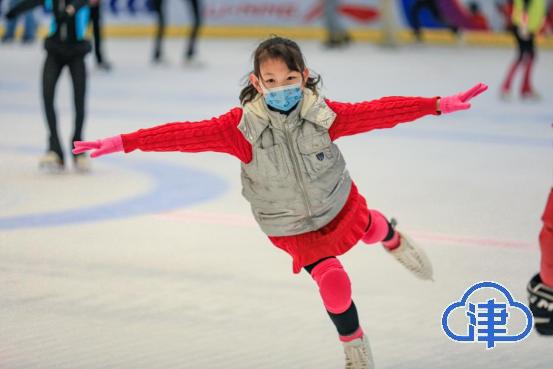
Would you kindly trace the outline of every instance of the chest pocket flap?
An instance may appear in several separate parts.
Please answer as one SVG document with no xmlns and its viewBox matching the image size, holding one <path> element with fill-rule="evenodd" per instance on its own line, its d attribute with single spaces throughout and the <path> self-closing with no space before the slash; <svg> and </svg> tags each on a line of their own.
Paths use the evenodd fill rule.
<svg viewBox="0 0 553 369">
<path fill-rule="evenodd" d="M 321 175 L 332 166 L 337 156 L 336 149 L 327 133 L 320 133 L 315 135 L 300 137 L 297 142 L 307 173 L 311 178 L 315 179 Z"/>
<path fill-rule="evenodd" d="M 332 141 L 327 133 L 321 133 L 311 136 L 307 136 L 298 138 L 298 145 L 299 149 L 302 154 L 315 154 L 331 147 Z"/>
</svg>

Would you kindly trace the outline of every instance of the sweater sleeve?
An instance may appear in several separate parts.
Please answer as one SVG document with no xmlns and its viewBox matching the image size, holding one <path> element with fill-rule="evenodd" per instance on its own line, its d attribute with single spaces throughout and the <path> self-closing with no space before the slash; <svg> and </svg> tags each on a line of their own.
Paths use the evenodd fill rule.
<svg viewBox="0 0 553 369">
<path fill-rule="evenodd" d="M 242 108 L 235 108 L 225 114 L 208 120 L 196 122 L 176 122 L 139 130 L 135 132 L 121 135 L 125 153 L 138 149 L 144 151 L 176 151 L 193 153 L 211 151 L 231 154 L 246 163 L 252 160 L 252 146 L 243 136 L 237 127 L 241 119 L 242 113 Z"/>
<path fill-rule="evenodd" d="M 437 108 L 437 97 L 430 98 L 418 97 L 405 97 L 393 96 L 371 101 L 355 103 L 345 103 L 326 100 L 327 104 L 337 115 L 335 120 L 329 131 L 331 139 L 335 140 L 340 137 L 366 132 L 376 129 L 391 128 L 400 123 L 413 121 L 426 115 L 439 115 Z"/>
</svg>

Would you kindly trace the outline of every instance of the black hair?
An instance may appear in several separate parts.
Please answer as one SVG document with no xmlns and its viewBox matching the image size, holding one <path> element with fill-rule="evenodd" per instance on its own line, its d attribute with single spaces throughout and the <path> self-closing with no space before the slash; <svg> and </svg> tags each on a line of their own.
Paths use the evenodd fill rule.
<svg viewBox="0 0 553 369">
<path fill-rule="evenodd" d="M 270 59 L 278 59 L 283 61 L 287 66 L 289 70 L 303 73 L 306 68 L 305 61 L 299 47 L 296 42 L 282 37 L 272 36 L 259 44 L 253 54 L 253 60 L 254 68 L 252 72 L 256 77 L 260 78 L 260 66 L 263 61 Z M 241 104 L 245 104 L 253 100 L 259 94 L 249 79 L 247 79 L 246 85 L 242 90 L 239 97 Z M 320 75 L 310 75 L 307 79 L 305 86 L 317 94 L 317 86 L 321 81 Z"/>
</svg>

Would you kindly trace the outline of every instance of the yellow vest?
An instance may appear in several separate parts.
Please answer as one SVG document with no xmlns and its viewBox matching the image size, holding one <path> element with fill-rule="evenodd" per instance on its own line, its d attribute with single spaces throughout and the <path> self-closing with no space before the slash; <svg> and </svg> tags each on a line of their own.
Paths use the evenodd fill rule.
<svg viewBox="0 0 553 369">
<path fill-rule="evenodd" d="M 544 23 L 545 19 L 546 8 L 546 4 L 545 0 L 530 0 L 528 11 L 528 31 L 535 34 L 535 33 L 539 32 Z M 512 19 L 513 25 L 518 26 L 522 25 L 522 17 L 524 10 L 524 0 L 515 0 L 513 8 Z"/>
</svg>

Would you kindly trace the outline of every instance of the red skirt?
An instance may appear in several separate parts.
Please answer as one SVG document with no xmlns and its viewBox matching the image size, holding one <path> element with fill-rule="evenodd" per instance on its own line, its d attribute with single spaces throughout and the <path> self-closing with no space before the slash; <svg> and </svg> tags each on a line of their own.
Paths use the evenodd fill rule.
<svg viewBox="0 0 553 369">
<path fill-rule="evenodd" d="M 361 239 L 364 234 L 369 222 L 369 213 L 365 198 L 358 191 L 354 183 L 352 183 L 351 191 L 343 208 L 331 222 L 318 230 L 291 236 L 268 236 L 272 243 L 289 254 L 293 259 L 293 273 L 299 273 L 304 266 L 311 264 L 325 257 L 342 255 L 352 248 Z"/>
</svg>

